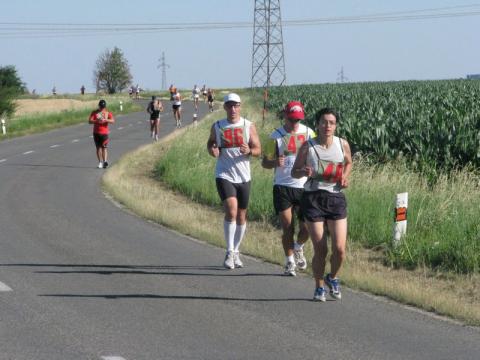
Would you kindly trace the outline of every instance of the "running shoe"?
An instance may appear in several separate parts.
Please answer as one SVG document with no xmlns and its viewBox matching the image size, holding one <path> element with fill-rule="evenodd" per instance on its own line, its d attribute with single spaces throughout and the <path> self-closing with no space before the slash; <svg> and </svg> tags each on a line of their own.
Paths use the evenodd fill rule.
<svg viewBox="0 0 480 360">
<path fill-rule="evenodd" d="M 328 287 L 330 290 L 330 296 L 335 299 L 341 299 L 340 284 L 340 280 L 337 278 L 333 279 L 331 278 L 331 274 L 327 274 L 324 279 L 325 283 Z"/>
<path fill-rule="evenodd" d="M 294 257 L 296 265 L 300 270 L 305 270 L 307 267 L 307 261 L 305 257 L 303 252 L 303 248 L 302 248 L 298 250 L 294 250 Z"/>
<path fill-rule="evenodd" d="M 224 267 L 228 269 L 233 269 L 235 268 L 234 259 L 234 252 L 232 251 L 227 251 L 224 262 Z"/>
<path fill-rule="evenodd" d="M 103 168 L 103 162 L 99 162 L 98 167 L 99 168 Z"/>
<path fill-rule="evenodd" d="M 237 250 L 237 252 L 234 252 L 234 267 L 237 268 L 243 268 L 244 265 L 240 258 L 240 254 Z"/>
<path fill-rule="evenodd" d="M 109 164 L 108 163 L 106 160 L 104 163 L 103 161 L 103 168 L 107 168 Z"/>
<path fill-rule="evenodd" d="M 326 291 L 323 287 L 319 287 L 315 289 L 313 300 L 315 301 L 319 301 L 324 302 L 326 301 Z"/>
<path fill-rule="evenodd" d="M 291 276 L 296 276 L 296 272 L 295 271 L 296 267 L 294 262 L 292 262 L 288 261 L 284 268 L 284 275 Z"/>
</svg>

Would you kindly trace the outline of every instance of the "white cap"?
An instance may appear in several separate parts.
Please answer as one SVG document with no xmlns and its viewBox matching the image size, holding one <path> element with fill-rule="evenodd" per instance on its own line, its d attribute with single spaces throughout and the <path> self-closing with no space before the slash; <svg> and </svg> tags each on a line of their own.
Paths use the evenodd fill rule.
<svg viewBox="0 0 480 360">
<path fill-rule="evenodd" d="M 225 96 L 224 97 L 224 103 L 231 102 L 241 103 L 241 99 L 240 99 L 239 95 L 238 95 L 234 93 L 230 93 Z"/>
</svg>

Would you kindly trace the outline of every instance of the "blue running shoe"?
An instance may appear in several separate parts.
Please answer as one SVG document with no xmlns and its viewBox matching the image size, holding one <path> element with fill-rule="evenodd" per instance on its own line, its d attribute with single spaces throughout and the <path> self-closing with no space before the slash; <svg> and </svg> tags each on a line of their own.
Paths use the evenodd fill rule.
<svg viewBox="0 0 480 360">
<path fill-rule="evenodd" d="M 332 298 L 337 299 L 341 299 L 340 284 L 340 280 L 337 278 L 333 279 L 331 278 L 331 274 L 327 274 L 324 279 L 325 283 L 328 287 L 330 290 L 330 294 Z"/>
<path fill-rule="evenodd" d="M 315 301 L 319 301 L 324 302 L 326 301 L 326 291 L 323 287 L 319 287 L 315 289 L 313 300 Z"/>
</svg>

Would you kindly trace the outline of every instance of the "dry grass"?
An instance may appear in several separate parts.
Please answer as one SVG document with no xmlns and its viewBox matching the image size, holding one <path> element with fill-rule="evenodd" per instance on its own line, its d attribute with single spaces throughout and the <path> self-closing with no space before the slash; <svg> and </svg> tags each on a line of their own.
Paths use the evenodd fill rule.
<svg viewBox="0 0 480 360">
<path fill-rule="evenodd" d="M 414 271 L 393 269 L 384 265 L 382 255 L 377 252 L 349 246 L 347 262 L 342 273 L 342 279 L 349 287 L 380 295 L 436 313 L 449 316 L 471 325 L 480 325 L 480 277 L 440 273 L 436 273 L 426 269 Z M 152 173 L 155 161 L 168 149 L 170 142 L 181 132 L 177 131 L 162 142 L 144 146 L 132 153 L 126 155 L 105 174 L 103 181 L 106 191 L 122 204 L 140 216 L 151 220 L 191 236 L 222 247 L 224 246 L 222 226 L 223 220 L 220 204 L 217 209 L 196 204 L 184 196 L 175 193 L 153 179 Z M 248 223 L 247 235 L 242 245 L 242 252 L 279 264 L 284 262 L 280 239 L 280 231 L 269 224 L 252 222 Z M 310 243 L 306 248 L 307 258 L 312 256 Z"/>
<path fill-rule="evenodd" d="M 71 99 L 20 99 L 16 101 L 17 109 L 15 113 L 15 117 L 31 114 L 38 113 L 51 113 L 60 112 L 66 110 L 74 110 L 90 108 L 93 109 L 97 106 L 99 100 L 83 101 Z"/>
</svg>

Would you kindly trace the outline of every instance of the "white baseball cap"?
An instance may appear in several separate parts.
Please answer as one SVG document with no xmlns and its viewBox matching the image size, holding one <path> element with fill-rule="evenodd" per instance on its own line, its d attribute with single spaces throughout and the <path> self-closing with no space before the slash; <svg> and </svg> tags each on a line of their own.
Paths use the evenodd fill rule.
<svg viewBox="0 0 480 360">
<path fill-rule="evenodd" d="M 225 96 L 224 97 L 224 103 L 231 102 L 241 103 L 241 101 L 240 96 L 234 93 L 230 93 Z"/>
</svg>

